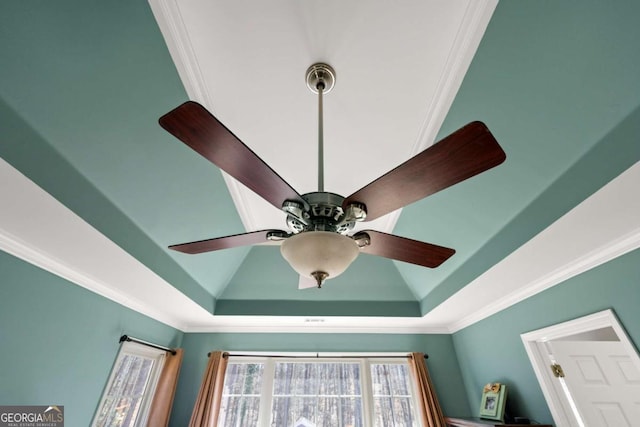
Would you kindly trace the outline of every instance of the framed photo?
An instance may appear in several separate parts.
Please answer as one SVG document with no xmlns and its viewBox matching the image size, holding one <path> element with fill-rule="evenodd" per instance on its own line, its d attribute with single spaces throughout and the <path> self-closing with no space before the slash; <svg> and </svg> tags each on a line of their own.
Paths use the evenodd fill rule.
<svg viewBox="0 0 640 427">
<path fill-rule="evenodd" d="M 481 401 L 480 414 L 480 418 L 482 418 L 503 421 L 506 399 L 507 390 L 506 389 L 506 385 L 498 383 L 489 383 L 484 387 Z"/>
</svg>

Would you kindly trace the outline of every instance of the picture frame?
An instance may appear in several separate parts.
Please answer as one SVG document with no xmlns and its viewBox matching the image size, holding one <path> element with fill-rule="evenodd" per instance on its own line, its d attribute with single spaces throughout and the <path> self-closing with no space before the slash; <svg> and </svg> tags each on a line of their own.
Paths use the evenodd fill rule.
<svg viewBox="0 0 640 427">
<path fill-rule="evenodd" d="M 506 385 L 498 383 L 489 383 L 484 387 L 481 401 L 480 412 L 480 418 L 493 420 L 504 421 L 504 414 L 506 401 L 507 391 Z"/>
</svg>

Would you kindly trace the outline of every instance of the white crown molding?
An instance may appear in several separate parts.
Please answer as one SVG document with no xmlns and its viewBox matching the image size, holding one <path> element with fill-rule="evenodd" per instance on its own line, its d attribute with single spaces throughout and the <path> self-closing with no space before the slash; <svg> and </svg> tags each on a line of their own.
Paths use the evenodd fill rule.
<svg viewBox="0 0 640 427">
<path fill-rule="evenodd" d="M 420 129 L 412 154 L 416 154 L 433 144 L 454 100 L 481 41 L 494 11 L 498 3 L 498 0 L 469 1 L 451 49 L 435 91 L 435 95 L 429 105 L 424 122 Z"/>
<path fill-rule="evenodd" d="M 212 316 L 207 311 L 181 293 L 38 186 L 5 161 L 0 158 L 0 182 L 7 185 L 0 186 L 0 198 L 5 204 L 0 213 L 0 249 L 10 254 L 119 304 L 182 331 L 189 322 L 200 322 Z"/>
<path fill-rule="evenodd" d="M 250 190 L 246 189 L 246 187 L 234 178 L 225 172 L 221 171 L 224 180 L 229 190 L 230 194 L 243 225 L 246 231 L 251 231 L 260 229 L 252 210 L 251 205 L 246 196 Z"/>
<path fill-rule="evenodd" d="M 319 322 L 306 322 L 295 317 L 289 318 L 279 317 L 274 323 L 274 318 L 270 317 L 234 316 L 238 319 L 227 322 L 220 322 L 218 318 L 213 320 L 212 324 L 204 325 L 189 325 L 184 329 L 184 333 L 300 333 L 311 334 L 315 333 L 322 334 L 414 334 L 418 335 L 429 334 L 449 334 L 448 327 L 433 327 L 419 325 L 421 318 L 398 318 L 390 322 L 389 318 L 355 318 L 343 317 L 332 319 L 331 325 L 326 325 Z M 244 321 L 250 319 L 249 323 Z M 354 322 L 359 324 L 354 326 Z"/>
<path fill-rule="evenodd" d="M 195 54 L 183 20 L 177 0 L 149 0 L 151 8 L 160 28 L 189 98 L 204 105 L 209 111 L 213 110 L 210 94 Z M 250 203 L 245 195 L 248 190 L 234 178 L 223 171 L 221 172 L 244 227 L 248 231 L 258 229 L 257 223 L 250 207 Z"/>
<path fill-rule="evenodd" d="M 616 240 L 605 246 L 594 250 L 562 268 L 552 272 L 506 296 L 497 300 L 493 303 L 483 307 L 449 326 L 450 333 L 454 333 L 484 319 L 547 289 L 565 281 L 577 275 L 596 267 L 624 254 L 640 247 L 640 228 L 628 235 Z"/>
<path fill-rule="evenodd" d="M 185 326 L 181 320 L 156 309 L 148 304 L 131 296 L 118 291 L 109 285 L 82 272 L 55 257 L 32 246 L 9 234 L 6 230 L 0 229 L 0 249 L 10 254 L 42 269 L 80 286 L 114 302 L 160 322 L 180 330 L 184 330 Z"/>
<path fill-rule="evenodd" d="M 419 130 L 418 135 L 410 156 L 414 156 L 433 144 L 455 98 L 489 23 L 491 17 L 498 3 L 498 0 L 469 1 L 451 50 L 447 59 L 436 88 L 435 95 L 430 102 L 425 119 Z M 381 231 L 392 233 L 403 209 L 399 209 L 385 216 L 381 223 Z"/>
<path fill-rule="evenodd" d="M 190 99 L 210 107 L 210 101 L 208 89 L 194 52 L 193 47 L 184 23 L 177 0 L 149 0 L 150 6 L 162 33 L 181 80 Z"/>
<path fill-rule="evenodd" d="M 446 334 L 453 333 L 580 273 L 640 247 L 640 228 L 637 224 L 640 202 L 630 197 L 640 176 L 640 162 L 631 168 L 497 265 L 488 283 L 509 281 L 509 271 L 515 269 L 520 274 L 518 263 L 531 258 L 530 252 L 545 253 L 549 247 L 557 247 L 557 241 L 575 241 L 574 236 L 582 234 L 586 218 L 607 218 L 607 224 L 616 224 L 614 229 L 589 222 L 593 230 L 598 229 L 603 234 L 592 233 L 591 240 L 584 240 L 576 250 L 574 259 L 547 274 L 541 275 L 522 287 L 485 307 L 473 298 L 474 308 L 461 307 L 457 294 L 422 318 L 250 316 L 214 316 L 181 293 L 49 195 L 4 161 L 0 160 L 0 181 L 8 185 L 0 186 L 0 197 L 6 204 L 0 215 L 0 249 L 117 303 L 182 331 L 192 333 L 301 333 Z M 451 314 L 451 303 L 454 311 L 451 321 L 431 314 L 440 310 Z M 594 248 L 589 242 L 610 240 L 608 244 Z M 96 263 L 95 259 L 109 259 L 108 267 L 102 262 Z M 490 291 L 482 283 L 481 296 Z M 512 256 L 519 258 L 513 265 L 508 265 Z M 618 232 L 620 237 L 611 239 L 611 232 Z M 460 320 L 458 313 L 471 312 Z"/>
<path fill-rule="evenodd" d="M 454 321 L 444 322 L 450 325 L 452 334 L 521 301 L 584 272 L 640 247 L 640 201 L 634 197 L 640 177 L 640 162 L 638 162 L 519 248 L 498 264 L 491 268 L 430 313 L 426 317 L 446 319 L 447 308 L 464 305 L 469 314 Z M 474 301 L 476 306 L 472 308 L 467 301 Z M 536 264 L 531 264 L 530 259 L 536 259 Z"/>
</svg>

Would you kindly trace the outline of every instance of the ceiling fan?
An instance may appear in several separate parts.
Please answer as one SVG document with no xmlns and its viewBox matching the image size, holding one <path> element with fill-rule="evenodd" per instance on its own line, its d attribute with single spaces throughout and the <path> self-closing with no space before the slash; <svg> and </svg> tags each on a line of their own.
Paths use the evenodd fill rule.
<svg viewBox="0 0 640 427">
<path fill-rule="evenodd" d="M 454 254 L 456 250 L 373 230 L 360 231 L 350 234 L 357 222 L 373 220 L 501 164 L 507 157 L 486 126 L 478 121 L 468 124 L 347 197 L 324 191 L 323 161 L 323 96 L 332 90 L 336 79 L 334 70 L 328 64 L 318 63 L 308 68 L 306 75 L 306 83 L 310 90 L 318 95 L 318 191 L 300 195 L 258 156 L 200 104 L 188 101 L 158 119 L 161 126 L 195 151 L 243 184 L 267 201 L 287 214 L 286 221 L 289 230 L 263 230 L 173 245 L 169 249 L 194 254 L 273 241 L 280 242 L 282 255 L 301 276 L 313 280 L 319 288 L 327 278 L 333 278 L 344 272 L 361 252 L 432 268 L 437 267 Z"/>
</svg>

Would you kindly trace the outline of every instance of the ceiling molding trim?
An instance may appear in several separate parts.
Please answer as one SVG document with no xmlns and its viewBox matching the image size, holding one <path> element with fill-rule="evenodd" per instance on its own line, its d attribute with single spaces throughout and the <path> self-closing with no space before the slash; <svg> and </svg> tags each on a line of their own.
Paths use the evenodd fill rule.
<svg viewBox="0 0 640 427">
<path fill-rule="evenodd" d="M 13 236 L 5 230 L 0 228 L 0 249 L 14 256 L 64 279 L 99 295 L 123 306 L 179 330 L 184 330 L 185 326 L 182 322 L 164 312 L 155 309 L 150 305 L 118 291 L 106 284 L 82 272 L 51 255 L 37 249 Z"/>
<path fill-rule="evenodd" d="M 433 144 L 454 100 L 481 41 L 499 0 L 483 0 L 481 1 L 470 1 L 468 5 L 438 83 L 436 93 L 428 107 L 426 118 L 420 129 L 412 154 L 416 154 Z"/>
<path fill-rule="evenodd" d="M 435 94 L 428 107 L 425 120 L 421 126 L 409 157 L 414 156 L 434 144 L 437 135 L 448 113 L 481 41 L 499 0 L 482 0 L 469 2 L 458 31 L 437 85 Z M 399 209 L 384 217 L 381 223 L 381 230 L 392 233 L 403 209 Z"/>
<path fill-rule="evenodd" d="M 241 221 L 247 232 L 254 231 L 259 229 L 254 215 L 249 203 L 244 195 L 250 191 L 234 178 L 225 172 L 221 170 L 222 175 L 229 191 L 232 199 L 240 217 Z M 284 216 L 283 218 L 283 223 L 285 223 Z"/>
<path fill-rule="evenodd" d="M 208 90 L 202 73 L 194 52 L 193 47 L 184 23 L 177 0 L 149 0 L 149 3 L 168 48 L 181 80 L 190 99 L 205 105 L 209 108 L 211 104 Z"/>
<path fill-rule="evenodd" d="M 388 233 L 392 233 L 394 229 L 396 224 L 399 219 L 402 212 L 402 207 L 378 219 L 379 226 L 375 228 Z M 392 260 L 397 263 L 401 261 Z"/>
<path fill-rule="evenodd" d="M 555 270 L 515 292 L 511 293 L 489 305 L 463 318 L 449 326 L 450 333 L 454 333 L 503 310 L 528 298 L 547 289 L 563 282 L 577 275 L 589 270 L 640 247 L 640 228 L 602 247 L 593 250 L 560 269 Z"/>
<path fill-rule="evenodd" d="M 232 325 L 228 324 L 222 325 L 188 325 L 183 331 L 186 333 L 301 333 L 310 334 L 314 333 L 325 334 L 329 333 L 334 334 L 414 334 L 418 335 L 427 334 L 450 334 L 449 329 L 445 327 L 403 326 L 398 326 L 388 325 L 388 319 L 380 319 L 372 320 L 370 326 L 351 326 L 348 318 L 336 324 L 319 326 L 312 323 L 295 325 L 291 324 L 283 325 L 269 325 L 270 320 L 267 318 L 243 325 Z"/>
<path fill-rule="evenodd" d="M 159 26 L 189 98 L 202 104 L 210 111 L 214 111 L 209 90 L 206 84 L 180 11 L 177 0 L 148 0 Z M 236 180 L 225 172 L 221 172 L 246 231 L 258 230 L 250 205 L 244 195 L 247 190 Z"/>
</svg>

